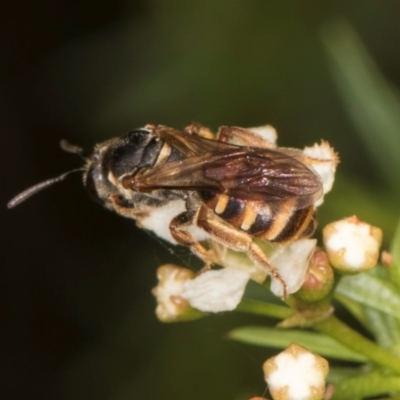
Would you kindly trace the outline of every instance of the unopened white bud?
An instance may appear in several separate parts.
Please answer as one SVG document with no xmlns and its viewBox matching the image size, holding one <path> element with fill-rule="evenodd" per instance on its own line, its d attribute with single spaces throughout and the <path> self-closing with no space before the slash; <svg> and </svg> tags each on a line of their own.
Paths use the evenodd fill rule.
<svg viewBox="0 0 400 400">
<path fill-rule="evenodd" d="M 332 188 L 335 177 L 336 168 L 339 161 L 338 155 L 330 145 L 327 141 L 322 141 L 321 144 L 315 144 L 311 147 L 305 147 L 303 152 L 306 156 L 310 158 L 307 162 L 307 164 L 311 165 L 320 177 L 322 181 L 323 187 L 323 193 L 324 195 L 329 192 Z M 323 203 L 323 197 L 317 200 L 315 205 L 318 206 Z"/>
<path fill-rule="evenodd" d="M 188 269 L 176 266 L 172 264 L 165 264 L 167 265 L 160 266 L 157 271 L 158 285 L 154 288 L 152 292 L 157 301 L 156 314 L 159 320 L 163 322 L 172 322 L 199 318 L 202 315 L 196 310 L 192 309 L 187 301 L 182 296 L 183 285 L 195 276 L 194 272 Z"/>
<path fill-rule="evenodd" d="M 331 265 L 343 272 L 354 273 L 364 271 L 372 268 L 377 264 L 382 237 L 382 230 L 359 220 L 356 215 L 342 220 L 328 224 L 323 230 L 323 240 Z"/>
<path fill-rule="evenodd" d="M 323 358 L 311 352 L 295 343 L 292 343 L 288 348 L 276 356 L 269 359 L 264 363 L 263 368 L 265 379 L 267 383 L 271 394 L 274 400 L 322 400 L 325 389 L 325 379 L 328 373 L 329 367 L 328 362 Z"/>
<path fill-rule="evenodd" d="M 187 300 L 192 307 L 204 312 L 211 312 L 215 313 L 225 311 L 229 311 L 235 309 L 241 300 L 246 286 L 250 276 L 246 272 L 230 268 L 224 268 L 220 270 L 210 270 L 201 274 L 194 279 L 186 282 L 183 287 L 182 293 L 182 297 Z"/>
</svg>

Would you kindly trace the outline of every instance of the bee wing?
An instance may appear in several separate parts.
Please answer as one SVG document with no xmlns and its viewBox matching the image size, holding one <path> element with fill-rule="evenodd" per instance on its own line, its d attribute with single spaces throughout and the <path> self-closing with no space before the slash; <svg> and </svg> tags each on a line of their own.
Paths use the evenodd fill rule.
<svg viewBox="0 0 400 400">
<path fill-rule="evenodd" d="M 290 199 L 296 198 L 297 209 L 311 205 L 322 196 L 322 183 L 320 177 L 297 158 L 301 156 L 296 153 L 296 158 L 279 150 L 250 148 L 247 152 L 240 157 L 234 157 L 227 167 L 225 163 L 218 160 L 210 165 L 205 171 L 206 177 L 221 182 L 228 195 L 248 200 L 258 200 L 270 203 Z"/>
<path fill-rule="evenodd" d="M 161 125 L 159 125 L 152 128 L 154 134 L 168 143 L 171 147 L 175 148 L 185 155 L 188 156 L 199 156 L 212 153 L 219 150 L 226 149 L 236 150 L 241 147 L 213 139 L 209 139 L 195 134 L 191 134 L 184 131 L 179 131 L 172 128 Z"/>
<path fill-rule="evenodd" d="M 231 145 L 215 147 L 212 152 L 199 155 L 190 156 L 182 160 L 171 162 L 154 168 L 133 177 L 127 177 L 124 186 L 139 191 L 150 191 L 160 189 L 183 190 L 209 190 L 245 200 L 269 202 L 274 202 L 296 198 L 297 208 L 302 208 L 312 204 L 322 195 L 322 184 L 318 175 L 305 165 L 296 157 L 279 150 L 252 148 Z M 211 143 L 221 143 L 215 141 Z"/>
</svg>

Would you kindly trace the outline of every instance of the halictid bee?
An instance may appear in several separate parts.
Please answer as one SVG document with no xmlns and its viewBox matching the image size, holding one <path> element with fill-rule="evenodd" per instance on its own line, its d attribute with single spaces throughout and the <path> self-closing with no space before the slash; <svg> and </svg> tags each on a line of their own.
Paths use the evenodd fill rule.
<svg viewBox="0 0 400 400">
<path fill-rule="evenodd" d="M 192 233 L 194 225 L 210 239 L 233 250 L 246 252 L 251 260 L 265 269 L 285 286 L 284 281 L 253 238 L 272 242 L 285 243 L 312 235 L 316 227 L 315 203 L 322 195 L 322 183 L 318 174 L 313 170 L 307 157 L 299 150 L 288 148 L 273 148 L 270 142 L 244 128 L 222 126 L 215 138 L 208 129 L 192 123 L 181 131 L 161 125 L 149 125 L 95 146 L 93 154 L 87 159 L 85 167 L 71 171 L 27 189 L 8 203 L 8 207 L 12 208 L 39 191 L 64 179 L 70 172 L 83 171 L 84 183 L 91 197 L 107 208 L 132 219 L 142 228 L 151 229 L 149 220 L 157 224 L 158 212 L 162 210 L 170 212 L 167 232 L 158 235 L 187 247 L 204 261 L 206 267 L 212 265 L 207 250 L 200 242 L 198 236 Z M 68 146 L 67 151 L 80 152 L 79 148 Z M 180 205 L 174 208 L 171 204 Z"/>
</svg>

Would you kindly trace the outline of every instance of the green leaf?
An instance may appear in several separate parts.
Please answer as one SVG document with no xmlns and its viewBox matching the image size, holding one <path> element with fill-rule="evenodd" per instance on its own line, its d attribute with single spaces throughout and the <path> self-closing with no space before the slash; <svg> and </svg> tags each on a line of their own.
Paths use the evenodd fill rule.
<svg viewBox="0 0 400 400">
<path fill-rule="evenodd" d="M 331 69 L 339 91 L 349 114 L 381 171 L 389 184 L 399 193 L 400 189 L 398 174 L 400 170 L 400 158 L 397 151 L 400 147 L 400 102 L 397 94 L 386 81 L 371 58 L 354 28 L 345 20 L 336 20 L 326 25 L 322 33 L 322 39 L 328 54 Z"/>
<path fill-rule="evenodd" d="M 368 325 L 368 320 L 365 315 L 365 311 L 363 306 L 359 303 L 335 292 L 334 296 L 336 300 L 340 302 L 368 331 L 370 329 Z"/>
<path fill-rule="evenodd" d="M 391 283 L 370 275 L 367 273 L 359 273 L 361 274 L 350 276 L 346 276 L 341 279 L 336 289 L 337 293 L 356 301 L 364 305 L 385 313 L 389 314 L 398 319 L 400 319 L 400 297 L 399 290 L 394 287 Z"/>
<path fill-rule="evenodd" d="M 365 307 L 364 312 L 369 322 L 369 328 L 372 332 L 376 340 L 381 347 L 389 349 L 396 347 L 400 342 L 399 338 L 400 334 L 399 329 L 399 325 L 400 321 L 392 316 L 381 312 L 369 307 Z"/>
<path fill-rule="evenodd" d="M 246 327 L 241 327 L 234 330 L 229 333 L 229 338 L 245 343 L 266 347 L 281 348 L 285 348 L 290 344 L 295 342 L 311 351 L 321 355 L 333 358 L 357 362 L 362 362 L 367 361 L 365 357 L 355 352 L 340 344 L 331 338 L 325 335 L 317 333 L 300 330 L 286 330 L 275 328 L 250 326 Z"/>
<path fill-rule="evenodd" d="M 341 381 L 341 380 L 350 378 L 360 376 L 360 374 L 365 373 L 365 365 L 361 366 L 363 367 L 356 367 L 352 368 L 346 367 L 340 366 L 342 367 L 335 367 L 329 366 L 329 371 L 328 375 L 327 380 L 330 383 L 335 383 Z"/>
<path fill-rule="evenodd" d="M 332 400 L 351 400 L 363 398 L 369 396 L 375 396 L 390 392 L 400 392 L 400 376 L 387 376 L 378 371 L 374 371 L 360 376 L 341 380 L 335 383 L 335 391 Z"/>
<path fill-rule="evenodd" d="M 393 240 L 391 246 L 391 253 L 393 257 L 394 261 L 394 265 L 390 266 L 389 270 L 389 274 L 393 283 L 400 289 L 400 220 L 399 220 Z"/>
</svg>

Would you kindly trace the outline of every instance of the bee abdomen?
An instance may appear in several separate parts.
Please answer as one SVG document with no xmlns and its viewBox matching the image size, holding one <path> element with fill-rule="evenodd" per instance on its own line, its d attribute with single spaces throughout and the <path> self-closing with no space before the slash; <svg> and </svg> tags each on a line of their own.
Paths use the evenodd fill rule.
<svg viewBox="0 0 400 400">
<path fill-rule="evenodd" d="M 260 239 L 280 243 L 289 242 L 301 238 L 308 237 L 314 232 L 316 225 L 315 208 L 312 206 L 300 209 L 296 209 L 295 204 L 285 203 L 279 207 L 271 208 L 271 213 L 262 214 L 258 214 L 254 222 L 248 231 L 249 234 Z"/>
<path fill-rule="evenodd" d="M 299 209 L 294 212 L 287 221 L 286 224 L 280 232 L 275 238 L 271 239 L 272 242 L 276 242 L 280 243 L 289 242 L 301 238 L 309 237 L 314 233 L 316 226 L 316 221 L 315 208 L 312 206 L 310 206 L 305 208 Z"/>
<path fill-rule="evenodd" d="M 248 231 L 248 233 L 260 239 L 266 240 L 279 243 L 289 242 L 300 238 L 309 237 L 314 231 L 316 227 L 316 223 L 315 210 L 313 206 L 300 209 L 296 209 L 293 205 L 287 203 L 279 207 L 271 210 L 271 214 L 259 214 L 254 222 Z"/>
<path fill-rule="evenodd" d="M 207 206 L 215 212 L 219 217 L 233 225 L 236 226 L 242 221 L 244 214 L 246 210 L 246 202 L 243 200 L 227 196 L 228 195 L 220 194 L 220 195 L 210 191 L 202 191 L 200 194 L 202 199 Z"/>
<path fill-rule="evenodd" d="M 265 205 L 261 207 L 263 212 L 260 212 L 260 207 L 255 208 L 251 202 L 239 199 L 222 194 L 218 194 L 213 191 L 201 192 L 202 201 L 221 218 L 237 228 L 259 239 L 280 243 L 289 242 L 297 239 L 311 236 L 316 227 L 316 218 L 314 206 L 297 209 L 295 200 L 288 200 L 280 204 L 270 205 Z"/>
</svg>

